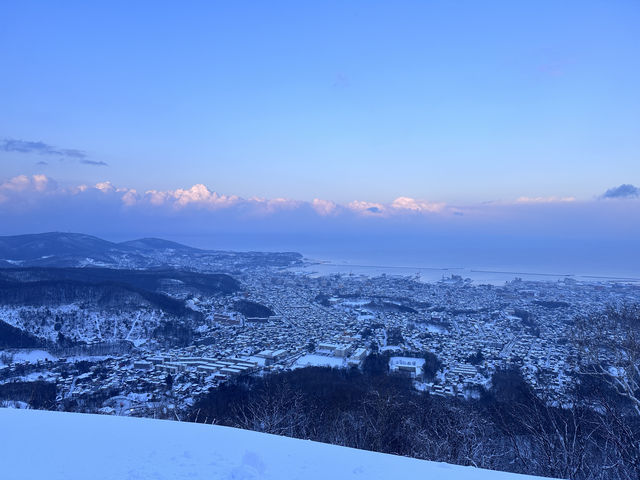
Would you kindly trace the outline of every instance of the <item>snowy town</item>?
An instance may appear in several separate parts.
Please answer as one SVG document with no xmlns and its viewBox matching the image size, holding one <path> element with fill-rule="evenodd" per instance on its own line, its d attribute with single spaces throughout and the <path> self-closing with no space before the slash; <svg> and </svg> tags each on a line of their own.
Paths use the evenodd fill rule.
<svg viewBox="0 0 640 480">
<path fill-rule="evenodd" d="M 539 395 L 556 404 L 570 403 L 576 359 L 571 337 L 572 320 L 601 311 L 603 305 L 621 305 L 639 298 L 640 285 L 613 281 L 578 281 L 568 278 L 557 281 L 526 281 L 516 278 L 501 285 L 481 284 L 453 275 L 436 282 L 422 282 L 419 276 L 370 276 L 347 274 L 317 275 L 261 265 L 254 268 L 246 267 L 237 278 L 243 287 L 233 295 L 197 295 L 172 292 L 203 318 L 188 345 L 170 347 L 140 336 L 133 341 L 108 342 L 88 329 L 85 348 L 61 351 L 6 349 L 0 355 L 0 385 L 18 382 L 41 382 L 55 387 L 56 409 L 136 416 L 179 416 L 200 396 L 234 377 L 316 366 L 336 368 L 361 368 L 368 355 L 381 354 L 388 356 L 389 374 L 410 376 L 416 389 L 430 394 L 466 398 L 477 397 L 482 390 L 488 388 L 495 369 L 515 366 Z M 427 354 L 435 364 L 425 369 Z M 239 313 L 238 302 L 251 307 Z"/>
</svg>

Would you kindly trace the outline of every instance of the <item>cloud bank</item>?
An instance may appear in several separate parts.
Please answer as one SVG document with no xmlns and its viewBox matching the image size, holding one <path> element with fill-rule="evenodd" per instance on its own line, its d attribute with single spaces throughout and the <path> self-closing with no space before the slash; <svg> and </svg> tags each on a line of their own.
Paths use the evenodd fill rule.
<svg viewBox="0 0 640 480">
<path fill-rule="evenodd" d="M 178 241 L 200 247 L 236 250 L 293 250 L 318 257 L 359 259 L 363 262 L 394 263 L 428 266 L 472 266 L 535 271 L 605 273 L 640 273 L 640 258 L 637 254 L 637 240 L 640 236 L 640 196 L 619 194 L 616 201 L 601 200 L 601 196 L 589 201 L 581 201 L 571 197 L 521 197 L 512 201 L 470 205 L 455 205 L 402 196 L 388 203 L 357 200 L 344 204 L 317 198 L 309 202 L 282 198 L 248 198 L 216 192 L 203 184 L 177 189 L 140 191 L 105 181 L 90 185 L 63 185 L 44 175 L 20 175 L 0 182 L 0 235 L 54 231 L 77 231 L 115 240 L 154 236 Z"/>
<path fill-rule="evenodd" d="M 109 181 L 101 182 L 91 185 L 80 185 L 63 187 L 43 174 L 30 176 L 22 175 L 7 180 L 0 184 L 0 201 L 6 209 L 17 204 L 49 201 L 53 199 L 75 201 L 85 197 L 92 200 L 98 192 L 104 196 L 103 200 L 109 200 L 124 207 L 144 209 L 157 212 L 163 209 L 170 212 L 186 211 L 190 209 L 211 211 L 232 210 L 237 213 L 250 216 L 276 214 L 280 212 L 302 210 L 312 212 L 321 217 L 351 214 L 367 217 L 387 218 L 404 215 L 412 215 L 451 214 L 451 208 L 444 203 L 432 202 L 406 197 L 400 197 L 387 204 L 357 200 L 344 205 L 328 200 L 318 199 L 308 202 L 282 198 L 269 199 L 257 197 L 245 198 L 235 195 L 221 194 L 208 188 L 203 184 L 196 184 L 188 188 L 180 188 L 173 190 L 148 190 L 140 193 L 136 189 L 116 186 Z"/>
<path fill-rule="evenodd" d="M 0 182 L 0 206 L 5 213 L 24 204 L 35 206 L 52 202 L 69 204 L 82 203 L 88 208 L 93 204 L 99 205 L 110 204 L 113 208 L 120 207 L 122 211 L 136 211 L 151 214 L 167 213 L 172 215 L 194 211 L 205 212 L 228 212 L 240 217 L 272 216 L 285 212 L 302 212 L 306 215 L 331 218 L 346 217 L 356 217 L 366 219 L 412 218 L 419 222 L 425 220 L 436 221 L 446 218 L 465 216 L 487 220 L 498 212 L 515 211 L 524 211 L 528 208 L 548 206 L 557 212 L 574 204 L 578 210 L 595 202 L 578 201 L 575 197 L 520 197 L 510 202 L 490 202 L 478 205 L 459 206 L 402 196 L 388 203 L 355 200 L 346 204 L 340 204 L 329 200 L 317 198 L 309 202 L 283 198 L 276 198 L 244 197 L 219 193 L 202 184 L 196 184 L 188 188 L 139 191 L 133 188 L 116 186 L 109 181 L 88 185 L 61 186 L 54 180 L 42 174 L 29 176 L 21 175 Z M 626 199 L 636 210 L 640 204 L 640 189 L 627 183 L 607 190 L 599 199 Z"/>
</svg>

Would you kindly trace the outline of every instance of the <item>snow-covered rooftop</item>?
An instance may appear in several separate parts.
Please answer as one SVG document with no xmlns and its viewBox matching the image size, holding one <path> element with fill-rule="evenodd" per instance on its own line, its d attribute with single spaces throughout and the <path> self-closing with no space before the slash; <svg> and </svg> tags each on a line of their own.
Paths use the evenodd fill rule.
<svg viewBox="0 0 640 480">
<path fill-rule="evenodd" d="M 425 461 L 224 427 L 171 421 L 68 413 L 0 408 L 0 477 L 13 480 L 83 480 L 170 479 L 174 480 L 261 479 L 286 480 L 366 479 L 425 478 L 448 480 L 521 480 L 537 478 Z"/>
</svg>

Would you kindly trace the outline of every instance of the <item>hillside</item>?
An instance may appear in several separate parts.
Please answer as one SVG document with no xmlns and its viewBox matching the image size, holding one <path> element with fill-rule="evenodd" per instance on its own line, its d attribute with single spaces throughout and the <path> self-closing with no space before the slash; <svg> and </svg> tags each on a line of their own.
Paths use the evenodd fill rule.
<svg viewBox="0 0 640 480">
<path fill-rule="evenodd" d="M 216 298 L 236 292 L 240 287 L 239 282 L 227 274 L 208 274 L 167 269 L 135 270 L 100 268 L 72 268 L 14 267 L 0 270 L 0 332 L 8 335 L 4 342 L 0 338 L 0 345 L 7 347 L 26 347 L 42 345 L 45 341 L 66 344 L 66 340 L 81 341 L 115 341 L 128 340 L 141 343 L 154 340 L 164 344 L 183 344 L 192 338 L 192 329 L 203 322 L 203 314 L 187 307 L 184 299 L 192 294 Z"/>
<path fill-rule="evenodd" d="M 213 480 L 222 479 L 324 480 L 329 478 L 375 480 L 432 478 L 446 480 L 522 480 L 540 478 L 425 461 L 224 427 L 168 421 L 30 410 L 0 409 L 0 424 L 3 430 L 3 445 L 0 449 L 0 463 L 4 477 L 14 480 L 74 480 L 171 479 Z"/>
<path fill-rule="evenodd" d="M 145 238 L 116 243 L 85 234 L 57 232 L 8 236 L 0 236 L 0 268 L 21 267 L 105 267 L 122 269 L 171 268 L 217 272 L 241 269 L 247 267 L 285 267 L 301 263 L 302 255 L 294 252 L 235 252 L 212 250 L 202 250 L 159 238 Z"/>
<path fill-rule="evenodd" d="M 60 257 L 88 255 L 106 255 L 117 252 L 122 253 L 133 251 L 126 246 L 121 247 L 114 243 L 88 235 L 73 233 L 51 232 L 39 234 L 29 234 L 13 236 L 0 236 L 0 258 L 25 261 L 41 259 L 45 259 L 54 256 Z"/>
<path fill-rule="evenodd" d="M 174 242 L 156 238 L 144 238 L 135 240 L 118 243 L 118 245 L 125 248 L 132 248 L 137 250 L 150 251 L 163 249 L 168 250 L 192 252 L 201 252 L 202 250 Z"/>
<path fill-rule="evenodd" d="M 240 287 L 239 283 L 233 278 L 225 274 L 208 274 L 170 269 L 136 270 L 84 267 L 86 268 L 16 268 L 0 269 L 0 281 L 29 283 L 34 282 L 77 282 L 89 284 L 112 285 L 120 284 L 129 288 L 140 289 L 151 292 L 157 292 L 167 288 L 169 284 L 176 290 L 176 285 L 180 285 L 183 292 L 206 294 L 228 294 L 236 292 Z"/>
</svg>

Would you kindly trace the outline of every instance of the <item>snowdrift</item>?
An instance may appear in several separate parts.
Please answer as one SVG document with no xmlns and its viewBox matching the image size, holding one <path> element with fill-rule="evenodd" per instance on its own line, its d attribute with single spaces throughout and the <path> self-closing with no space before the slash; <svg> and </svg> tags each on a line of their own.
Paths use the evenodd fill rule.
<svg viewBox="0 0 640 480">
<path fill-rule="evenodd" d="M 381 480 L 402 479 L 481 480 L 522 480 L 540 478 L 425 461 L 225 427 L 171 421 L 30 410 L 0 409 L 0 478 L 11 480 L 77 480 L 178 479 L 205 480 L 229 479 L 310 480 L 343 479 Z"/>
</svg>

